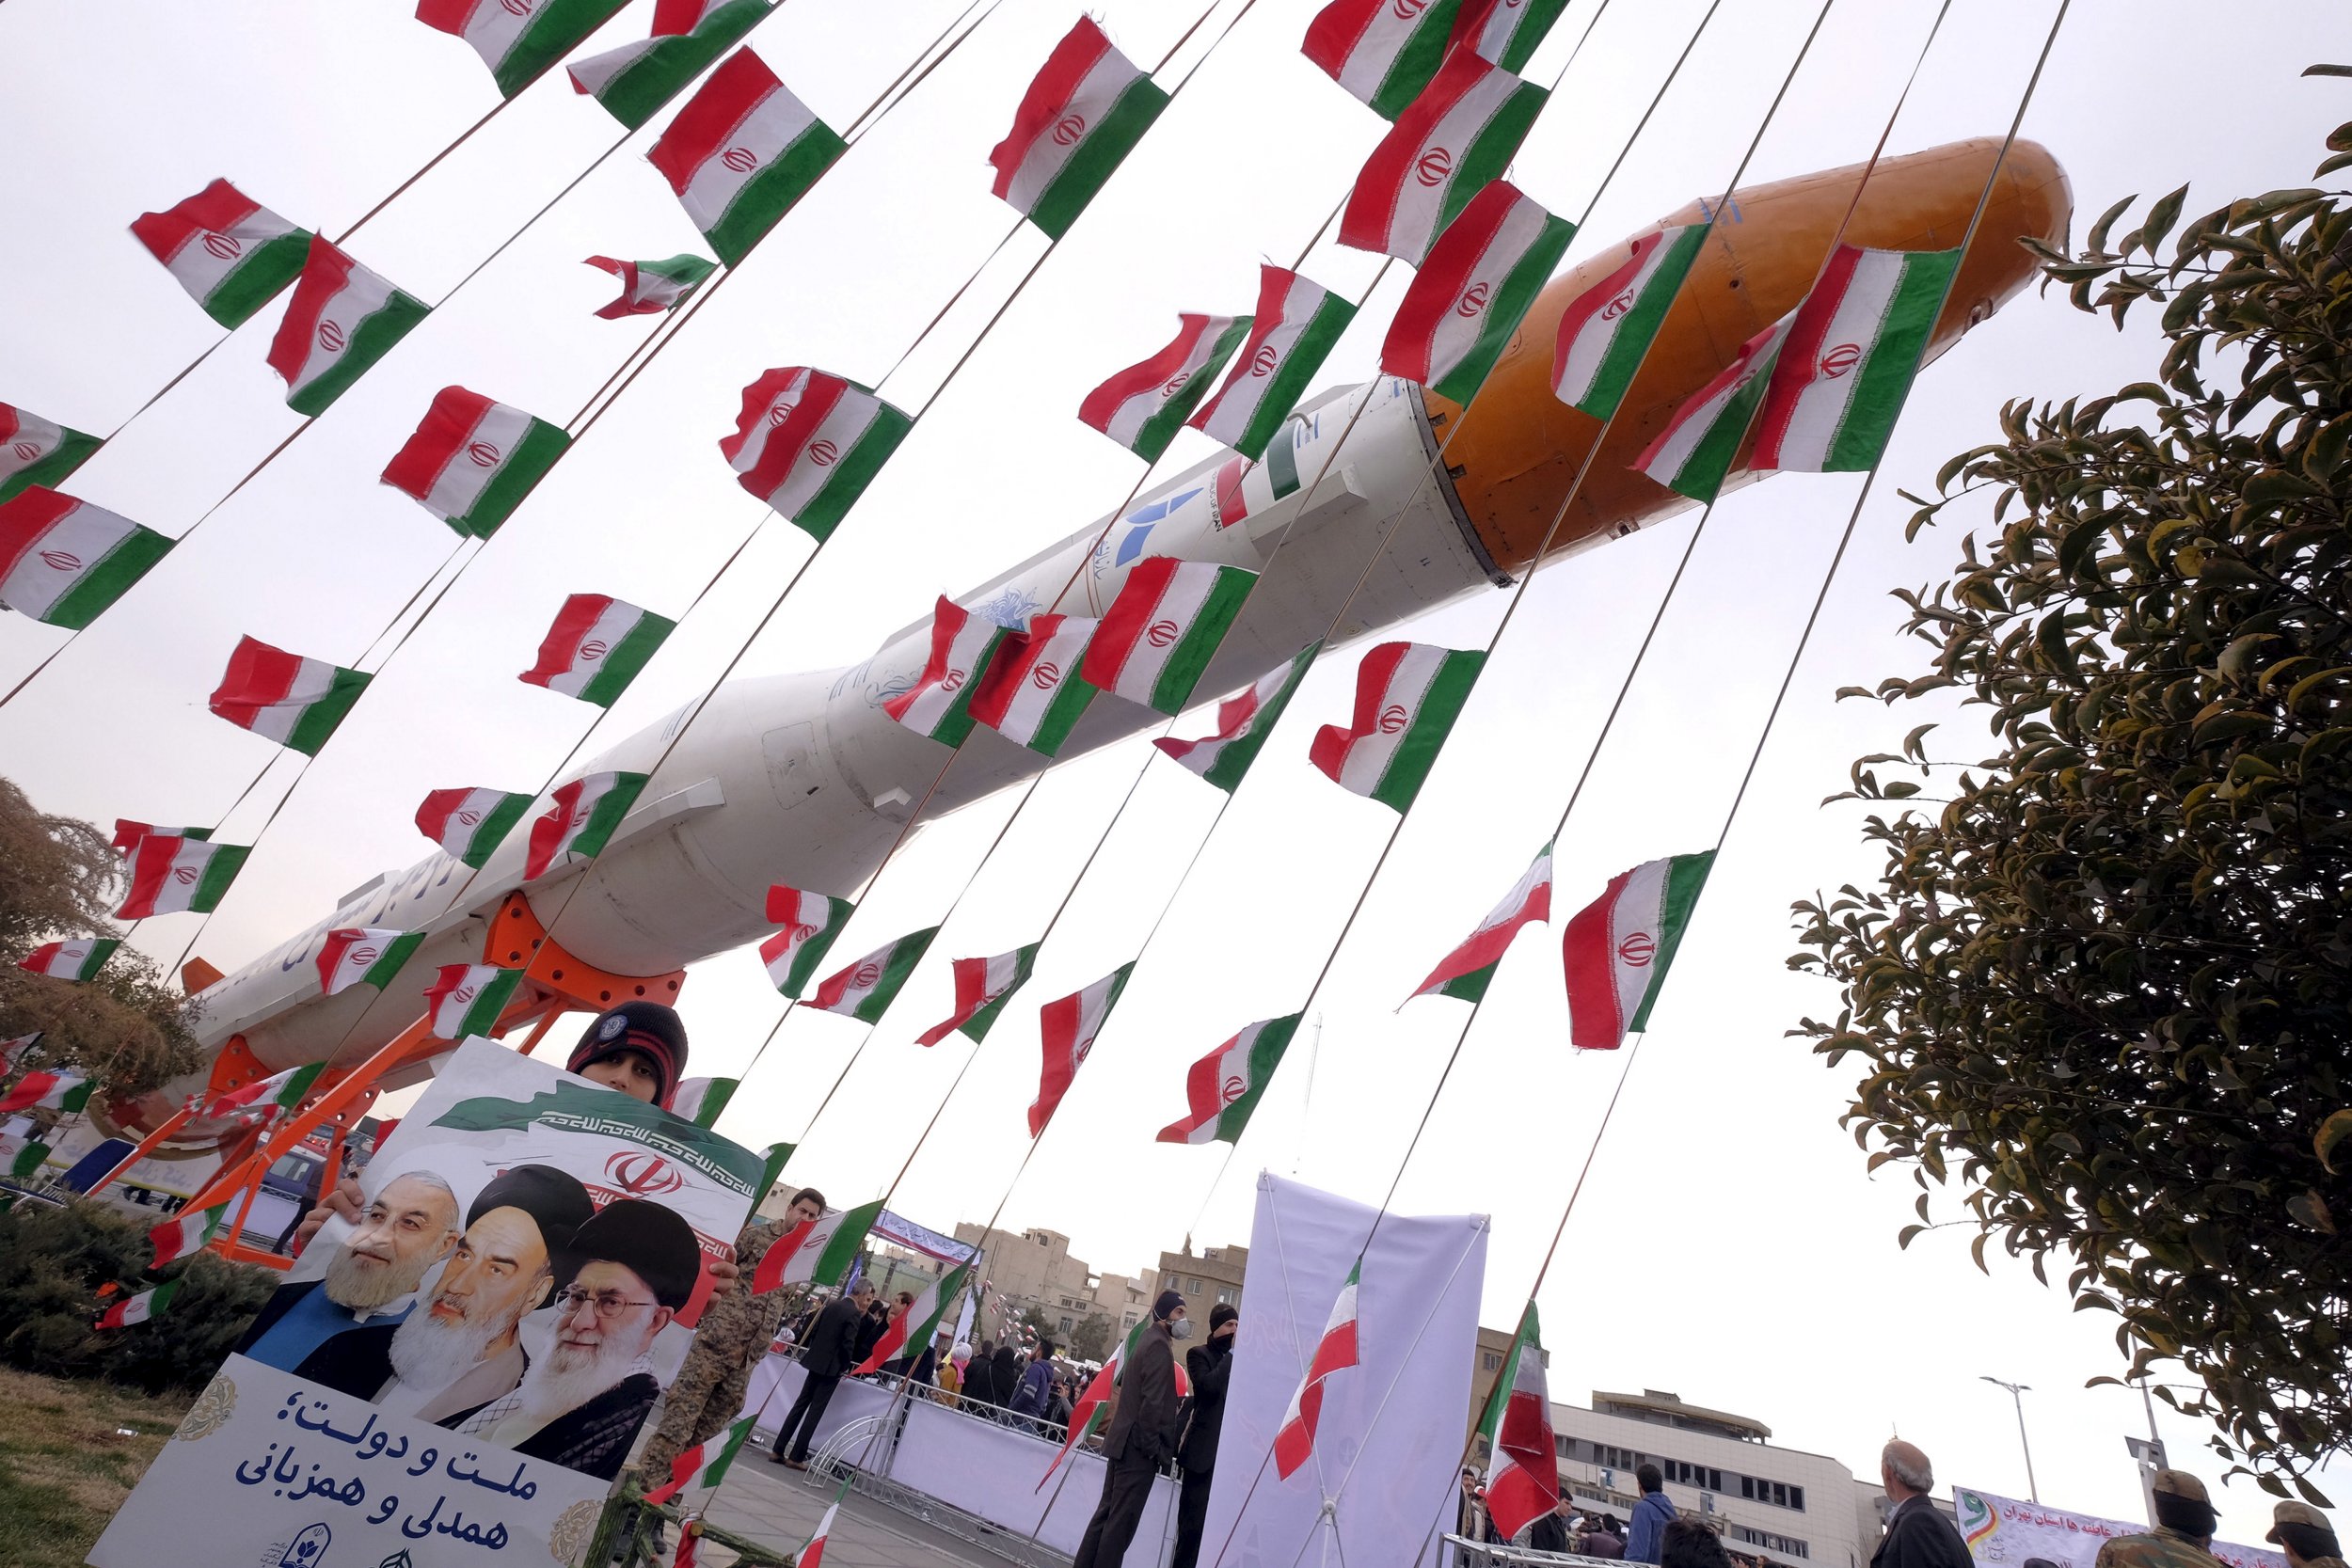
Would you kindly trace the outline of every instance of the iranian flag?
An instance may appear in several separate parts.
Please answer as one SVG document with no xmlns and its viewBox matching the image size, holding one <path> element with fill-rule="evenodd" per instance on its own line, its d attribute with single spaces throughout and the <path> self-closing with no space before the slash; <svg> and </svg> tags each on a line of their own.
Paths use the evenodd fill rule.
<svg viewBox="0 0 2352 1568">
<path fill-rule="evenodd" d="M 84 1110 L 93 1087 L 88 1078 L 67 1069 L 27 1071 L 5 1096 L 0 1096 L 0 1117 L 39 1109 L 50 1109 L 71 1114 Z"/>
<path fill-rule="evenodd" d="M 1109 1413 L 1108 1402 L 1115 1388 L 1123 1379 L 1124 1367 L 1133 1359 L 1153 1321 L 1147 1316 L 1133 1326 L 1077 1398 L 1067 1424 L 1067 1433 L 1059 1451 L 1032 1491 L 1041 1490 L 1045 1482 L 1081 1442 L 1093 1435 Z M 1178 1398 L 1189 1396 L 1191 1388 L 1184 1358 L 1176 1357 L 1172 1364 Z"/>
<path fill-rule="evenodd" d="M 927 951 L 939 927 L 933 927 L 909 933 L 862 958 L 821 981 L 804 1004 L 819 1010 L 849 1016 L 867 1023 L 878 1022 Z"/>
<path fill-rule="evenodd" d="M 132 222 L 130 230 L 211 318 L 223 326 L 234 330 L 301 273 L 313 235 L 247 198 L 225 179 L 215 179 L 195 195 L 164 211 L 145 213 Z"/>
<path fill-rule="evenodd" d="M 627 0 L 419 0 L 415 17 L 430 27 L 463 38 L 489 67 L 501 98 L 512 98 L 618 11 Z"/>
<path fill-rule="evenodd" d="M 963 1290 L 970 1268 L 968 1262 L 930 1282 L 916 1293 L 914 1303 L 887 1326 L 864 1361 L 848 1375 L 860 1376 L 879 1370 L 885 1363 L 906 1354 L 915 1354 L 934 1339 L 951 1304 Z"/>
<path fill-rule="evenodd" d="M 742 40 L 772 8 L 770 0 L 656 0 L 650 38 L 576 61 L 566 69 L 577 93 L 591 95 L 628 129 L 637 130 L 725 51 Z"/>
<path fill-rule="evenodd" d="M 245 636 L 235 647 L 220 683 L 207 701 L 211 711 L 222 719 L 306 755 L 315 755 L 373 678 L 367 673 L 296 655 Z"/>
<path fill-rule="evenodd" d="M 1059 239 L 1168 103 L 1168 95 L 1114 47 L 1092 20 L 1083 15 L 1056 47 L 1020 102 L 1010 129 L 988 158 L 997 172 L 992 189 L 1049 236 Z"/>
<path fill-rule="evenodd" d="M 1869 249 L 1840 244 L 1797 312 L 1768 382 L 1749 466 L 1755 471 L 1860 471 L 1877 466 L 1920 364 L 1959 261 L 1959 250 L 1927 252 Z"/>
<path fill-rule="evenodd" d="M 1397 641 L 1381 644 L 1368 652 L 1359 669 L 1354 711 L 1349 724 L 1323 726 L 1310 747 L 1310 762 L 1343 787 L 1403 812 L 1408 810 L 1470 692 L 1487 655 Z"/>
<path fill-rule="evenodd" d="M 763 1163 L 762 1174 L 754 1190 L 754 1208 L 763 1201 L 772 1189 L 798 1145 L 779 1141 L 769 1145 L 762 1153 Z"/>
<path fill-rule="evenodd" d="M 391 928 L 342 927 L 327 932 L 317 959 L 324 993 L 332 996 L 361 983 L 382 991 L 420 947 L 427 934 L 421 931 L 406 932 Z"/>
<path fill-rule="evenodd" d="M 1540 43 L 1566 8 L 1568 0 L 1468 0 L 1455 24 L 1454 39 L 1467 43 L 1483 58 L 1514 72 L 1521 71 Z"/>
<path fill-rule="evenodd" d="M 101 437 L 65 427 L 21 407 L 0 403 L 0 502 L 8 499 L 29 485 L 56 485 L 74 471 L 103 444 Z"/>
<path fill-rule="evenodd" d="M 1149 358 L 1121 371 L 1093 389 L 1081 404 L 1078 418 L 1151 463 L 1157 460 L 1202 399 L 1210 384 L 1252 326 L 1252 317 L 1231 317 L 1182 312 L 1177 337 Z"/>
<path fill-rule="evenodd" d="M 657 260 L 623 261 L 602 256 L 586 257 L 584 263 L 612 274 L 623 285 L 620 296 L 594 313 L 603 320 L 669 311 L 686 300 L 715 269 L 715 263 L 690 252 L 675 256 Z"/>
<path fill-rule="evenodd" d="M 1301 483 L 1296 454 L 1300 436 L 1308 427 L 1303 420 L 1293 420 L 1270 440 L 1263 460 L 1255 461 L 1237 453 L 1226 459 L 1216 471 L 1212 487 L 1215 525 L 1219 531 L 1232 528 L 1252 516 L 1264 515 L 1277 502 L 1298 491 Z"/>
<path fill-rule="evenodd" d="M 215 907 L 244 864 L 250 847 L 217 844 L 203 840 L 155 835 L 142 839 L 132 853 L 130 868 L 130 887 L 116 918 L 135 919 L 183 911 L 209 912 Z"/>
<path fill-rule="evenodd" d="M 522 681 L 608 708 L 617 700 L 675 627 L 675 622 L 606 594 L 576 594 L 568 596 L 540 646 L 535 666 L 517 676 Z"/>
<path fill-rule="evenodd" d="M 644 1502 L 655 1506 L 666 1503 L 685 1490 L 718 1487 L 748 1438 L 756 1422 L 756 1414 L 741 1418 L 712 1438 L 679 1452 L 672 1462 L 670 1480 L 644 1494 Z M 753 4 L 763 4 L 763 0 L 753 0 Z"/>
<path fill-rule="evenodd" d="M 0 505 L 0 604 L 46 624 L 79 630 L 109 608 L 173 546 L 174 541 L 104 509 L 40 485 L 29 485 Z"/>
<path fill-rule="evenodd" d="M 1025 633 L 1014 635 L 986 665 L 967 709 L 971 719 L 1045 756 L 1056 756 L 1094 695 L 1095 689 L 1077 676 L 1088 647 L 1100 624 L 1097 620 L 1048 612 L 1033 617 Z"/>
<path fill-rule="evenodd" d="M 791 93 L 755 52 L 746 46 L 713 71 L 647 152 L 648 159 L 667 180 L 691 221 L 724 263 L 739 263 L 846 150 L 846 143 Z"/>
<path fill-rule="evenodd" d="M 156 1269 L 198 1252 L 209 1242 L 227 1213 L 229 1205 L 225 1202 L 205 1210 L 186 1209 L 151 1228 L 149 1235 L 152 1249 L 149 1269 Z"/>
<path fill-rule="evenodd" d="M 1313 1452 L 1326 1383 L 1336 1371 L 1358 1365 L 1357 1301 L 1362 1262 L 1359 1257 L 1343 1285 L 1300 1386 L 1293 1395 L 1273 1443 L 1273 1458 L 1279 1476 L 1286 1481 Z"/>
<path fill-rule="evenodd" d="M 1191 1065 L 1186 1077 L 1187 1116 L 1159 1132 L 1155 1141 L 1196 1145 L 1215 1141 L 1236 1143 L 1260 1101 L 1292 1038 L 1302 1015 L 1295 1014 L 1252 1023 Z"/>
<path fill-rule="evenodd" d="M 852 901 L 777 884 L 768 889 L 766 918 L 782 928 L 760 943 L 759 954 L 772 985 L 784 995 L 797 1000 L 834 943 L 855 907 Z"/>
<path fill-rule="evenodd" d="M 725 1077 L 691 1077 L 679 1082 L 665 1108 L 675 1115 L 707 1129 L 712 1127 L 739 1086 L 740 1079 Z"/>
<path fill-rule="evenodd" d="M 1256 581 L 1258 574 L 1239 567 L 1155 556 L 1139 562 L 1131 571 L 1088 647 L 1080 672 L 1082 678 L 1101 689 L 1172 715 L 1183 709 Z"/>
<path fill-rule="evenodd" d="M 1381 371 L 1419 384 L 1458 403 L 1468 403 L 1478 390 L 1571 242 L 1575 225 L 1549 213 L 1503 180 L 1495 180 L 1479 192 L 1439 237 L 1406 292 L 1382 349 Z"/>
<path fill-rule="evenodd" d="M 826 1547 L 839 1510 L 841 1500 L 851 1482 L 846 1479 L 839 1492 L 821 1516 L 810 1539 L 793 1559 L 795 1568 L 820 1568 L 826 1555 Z"/>
<path fill-rule="evenodd" d="M 120 1328 L 144 1323 L 167 1309 L 183 1283 L 182 1279 L 175 1279 L 158 1288 L 130 1296 L 107 1309 L 97 1321 L 93 1327 L 100 1329 Z"/>
<path fill-rule="evenodd" d="M 1070 1087 L 1126 984 L 1136 960 L 1130 960 L 1101 979 L 1067 996 L 1046 1004 L 1040 1009 L 1043 1064 L 1039 1095 L 1027 1112 L 1027 1124 L 1033 1139 L 1041 1133 Z"/>
<path fill-rule="evenodd" d="M 450 788 L 430 792 L 419 809 L 414 821 L 421 832 L 464 865 L 479 870 L 529 810 L 535 799 L 532 794 L 484 788 Z"/>
<path fill-rule="evenodd" d="M 111 846 L 119 856 L 129 856 L 140 841 L 149 836 L 167 836 L 201 840 L 210 838 L 213 829 L 192 827 L 166 827 L 122 818 L 117 818 Z"/>
<path fill-rule="evenodd" d="M 822 543 L 833 531 L 912 429 L 912 419 L 862 386 L 805 366 L 770 370 L 745 388 L 737 428 L 719 444 L 743 488 Z"/>
<path fill-rule="evenodd" d="M 905 727 L 952 747 L 961 745 L 975 723 L 969 710 L 983 673 L 1000 642 L 1009 635 L 1007 629 L 943 596 L 936 600 L 929 657 L 912 688 L 883 701 L 884 712 Z"/>
<path fill-rule="evenodd" d="M 436 1037 L 453 1040 L 489 1036 L 523 978 L 524 970 L 484 964 L 440 966 L 433 984 L 423 992 L 432 1032 Z"/>
<path fill-rule="evenodd" d="M 207 1118 L 218 1118 L 241 1112 L 260 1112 L 264 1119 L 296 1108 L 326 1065 L 323 1060 L 284 1070 L 215 1095 L 205 1101 L 200 1114 Z"/>
<path fill-rule="evenodd" d="M 1705 245 L 1710 227 L 1701 224 L 1661 230 L 1631 241 L 1628 259 L 1607 277 L 1570 303 L 1561 318 L 1556 340 L 1552 388 L 1561 401 L 1604 421 L 1615 413 L 1676 296 Z"/>
<path fill-rule="evenodd" d="M 638 799 L 649 779 L 644 773 L 607 771 L 588 775 L 558 787 L 551 796 L 549 809 L 532 823 L 524 873 L 525 880 L 534 880 L 561 861 L 575 857 L 590 860 L 601 853 Z"/>
<path fill-rule="evenodd" d="M 1343 88 L 1385 119 L 1393 120 L 1432 80 L 1446 54 L 1460 10 L 1460 0 L 1334 0 L 1314 17 L 1302 42 L 1302 54 Z"/>
<path fill-rule="evenodd" d="M 1507 1540 L 1555 1508 L 1560 1498 L 1555 1443 L 1549 1413 L 1548 1385 L 1534 1304 L 1530 1301 L 1498 1377 L 1479 1428 L 1489 1446 L 1485 1499 L 1498 1540 Z"/>
<path fill-rule="evenodd" d="M 1215 733 L 1197 740 L 1182 740 L 1167 736 L 1153 740 L 1154 746 L 1218 788 L 1231 792 L 1246 774 L 1320 649 L 1320 641 L 1310 644 L 1287 663 L 1267 673 L 1247 690 L 1219 704 Z"/>
<path fill-rule="evenodd" d="M 1632 465 L 1667 488 L 1695 499 L 1711 503 L 1719 493 L 1768 384 L 1768 378 L 1796 315 L 1793 311 L 1745 342 L 1727 367 L 1681 404 L 1659 436 Z"/>
<path fill-rule="evenodd" d="M 287 404 L 303 415 L 316 417 L 337 399 L 427 315 L 431 307 L 397 288 L 323 238 L 314 236 L 301 275 L 266 359 L 288 384 Z M 483 0 L 496 9 L 497 0 Z"/>
<path fill-rule="evenodd" d="M 1514 886 L 1466 940 L 1445 956 L 1411 996 L 1440 994 L 1475 1003 L 1483 998 L 1505 952 L 1520 928 L 1529 922 L 1549 921 L 1553 875 L 1552 844 L 1547 843 Z"/>
<path fill-rule="evenodd" d="M 18 967 L 34 974 L 74 982 L 86 982 L 95 977 L 120 944 L 119 939 L 83 938 L 43 943 L 19 961 Z"/>
<path fill-rule="evenodd" d="M 1406 108 L 1361 169 L 1343 213 L 1339 236 L 1341 243 L 1420 264 L 1442 231 L 1482 189 L 1509 166 L 1549 95 L 1544 90 L 1461 48 L 1451 53 L 1425 90 Z"/>
<path fill-rule="evenodd" d="M 1602 896 L 1571 917 L 1564 930 L 1563 954 L 1571 1019 L 1572 1044 L 1581 1049 L 1617 1049 L 1628 1033 L 1643 1031 L 1711 867 L 1713 850 L 1645 863 L 1612 879 Z"/>
<path fill-rule="evenodd" d="M 1357 311 L 1355 305 L 1297 273 L 1267 264 L 1261 267 L 1261 286 L 1249 333 L 1219 389 L 1186 421 L 1213 438 L 1254 459 L 1263 456 Z"/>
<path fill-rule="evenodd" d="M 411 497 L 459 534 L 489 538 L 564 454 L 571 438 L 559 427 L 458 386 L 450 386 L 438 392 L 420 426 L 383 471 L 381 481 Z"/>
<path fill-rule="evenodd" d="M 917 1037 L 919 1046 L 933 1046 L 959 1029 L 977 1042 L 981 1041 L 1012 995 L 1028 979 L 1041 943 L 1032 943 L 996 957 L 955 959 L 951 965 L 955 1000 L 952 1015 Z"/>
<path fill-rule="evenodd" d="M 752 1291 L 761 1295 L 793 1284 L 837 1286 L 845 1280 L 871 1227 L 882 1212 L 883 1203 L 879 1200 L 845 1211 L 826 1212 L 774 1240 L 753 1272 Z"/>
</svg>

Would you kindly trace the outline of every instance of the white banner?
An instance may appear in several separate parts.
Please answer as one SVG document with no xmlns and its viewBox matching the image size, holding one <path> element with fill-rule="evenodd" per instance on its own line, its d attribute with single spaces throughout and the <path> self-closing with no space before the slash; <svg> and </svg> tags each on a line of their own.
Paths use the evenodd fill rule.
<svg viewBox="0 0 2352 1568">
<path fill-rule="evenodd" d="M 2042 1504 L 1956 1486 L 1953 1495 L 1959 1526 L 1977 1563 L 2019 1568 L 2030 1559 L 2044 1559 L 2065 1568 L 2091 1568 L 2101 1546 L 2114 1537 L 2149 1533 L 2147 1525 L 2071 1513 Z M 2282 1552 L 2214 1541 L 2208 1550 L 2231 1568 L 2287 1568 Z"/>
</svg>

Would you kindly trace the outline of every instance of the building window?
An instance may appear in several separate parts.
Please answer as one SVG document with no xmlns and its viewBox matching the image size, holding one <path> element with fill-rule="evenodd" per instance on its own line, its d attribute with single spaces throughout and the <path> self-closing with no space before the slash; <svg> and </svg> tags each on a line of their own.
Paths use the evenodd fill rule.
<svg viewBox="0 0 2352 1568">
<path fill-rule="evenodd" d="M 1801 1512 L 1804 1511 L 1804 1494 L 1802 1485 L 1791 1485 L 1755 1477 L 1740 1476 L 1740 1493 L 1743 1498 Z"/>
<path fill-rule="evenodd" d="M 1492 1372 L 1501 1366 L 1502 1358 L 1501 1354 L 1491 1351 L 1481 1352 L 1481 1370 Z"/>
<path fill-rule="evenodd" d="M 1803 1540 L 1780 1536 L 1775 1533 L 1758 1530 L 1735 1523 L 1728 1526 L 1726 1532 L 1732 1539 L 1787 1556 L 1809 1560 L 1809 1544 Z"/>
<path fill-rule="evenodd" d="M 1664 1480 L 1702 1490 L 1724 1491 L 1721 1470 L 1668 1459 L 1659 1461 Z"/>
<path fill-rule="evenodd" d="M 1638 1450 L 1629 1450 L 1608 1445 L 1599 1450 L 1606 1456 L 1599 1461 L 1611 1468 L 1631 1470 L 1649 1461 L 1649 1456 Z"/>
<path fill-rule="evenodd" d="M 1555 1446 L 1558 1457 L 1562 1459 L 1570 1459 L 1574 1457 L 1572 1450 L 1573 1439 L 1565 1436 L 1555 1435 Z"/>
</svg>

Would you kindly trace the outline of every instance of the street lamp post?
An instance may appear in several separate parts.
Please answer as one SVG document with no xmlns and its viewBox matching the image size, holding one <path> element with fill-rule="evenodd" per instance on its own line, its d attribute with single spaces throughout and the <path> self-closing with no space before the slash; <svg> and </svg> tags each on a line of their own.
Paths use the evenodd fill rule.
<svg viewBox="0 0 2352 1568">
<path fill-rule="evenodd" d="M 2022 1392 L 2029 1391 L 2030 1386 L 2013 1383 L 1983 1374 L 1981 1380 L 2004 1388 L 2011 1393 L 2017 1415 L 2021 1443 L 2028 1480 L 2029 1495 L 2032 1501 L 2039 1503 L 2038 1485 L 2035 1479 L 2022 1407 Z"/>
</svg>

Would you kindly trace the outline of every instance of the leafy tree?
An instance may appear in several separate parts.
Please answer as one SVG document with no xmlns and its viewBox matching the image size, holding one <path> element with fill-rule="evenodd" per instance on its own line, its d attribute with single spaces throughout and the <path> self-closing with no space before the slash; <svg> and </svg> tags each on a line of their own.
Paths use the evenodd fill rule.
<svg viewBox="0 0 2352 1568">
<path fill-rule="evenodd" d="M 1898 754 L 1861 758 L 1849 797 L 1894 805 L 1864 830 L 1886 853 L 1880 882 L 1796 906 L 1804 951 L 1790 960 L 1842 986 L 1841 1014 L 1799 1028 L 1834 1065 L 1853 1054 L 1868 1067 L 1844 1119 L 1878 1165 L 1908 1162 L 1923 1192 L 1903 1245 L 1929 1226 L 1931 1190 L 1958 1183 L 1980 1268 L 1989 1239 L 2032 1262 L 2064 1261 L 2076 1308 L 2113 1311 L 2133 1377 L 2175 1360 L 2199 1380 L 2157 1394 L 2217 1426 L 2214 1448 L 2320 1501 L 2302 1475 L 2352 1437 L 2352 214 L 2344 192 L 2289 188 L 2241 200 L 2187 223 L 2165 261 L 2156 253 L 2185 208 L 2184 186 L 2109 249 L 2108 231 L 2137 198 L 2108 210 L 2077 260 L 2037 245 L 2047 276 L 2087 311 L 2160 310 L 2165 350 L 2154 378 L 2090 401 L 2006 406 L 2000 441 L 1953 458 L 1911 531 L 1963 497 L 1992 493 L 1991 527 L 1965 540 L 1952 578 L 1908 594 L 1908 629 L 1935 651 L 1927 673 L 1844 692 L 1897 703 L 1951 688 L 1987 708 L 1996 751 L 1975 765 L 1929 760 L 1921 724 Z M 2352 164 L 2350 124 L 2333 134 L 2320 177 Z"/>
<path fill-rule="evenodd" d="M 1082 1361 L 1101 1362 L 1107 1359 L 1114 1340 L 1114 1326 L 1107 1316 L 1097 1312 L 1089 1314 L 1076 1325 L 1069 1337 L 1069 1352 L 1072 1356 Z"/>
</svg>

